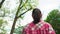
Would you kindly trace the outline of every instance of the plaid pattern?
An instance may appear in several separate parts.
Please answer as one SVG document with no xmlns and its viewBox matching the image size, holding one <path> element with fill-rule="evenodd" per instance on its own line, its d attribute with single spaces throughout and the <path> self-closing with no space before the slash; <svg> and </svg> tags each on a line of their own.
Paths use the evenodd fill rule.
<svg viewBox="0 0 60 34">
<path fill-rule="evenodd" d="M 50 24 L 43 21 L 41 21 L 37 24 L 34 24 L 33 22 L 24 27 L 22 34 L 55 34 L 55 32 Z"/>
</svg>

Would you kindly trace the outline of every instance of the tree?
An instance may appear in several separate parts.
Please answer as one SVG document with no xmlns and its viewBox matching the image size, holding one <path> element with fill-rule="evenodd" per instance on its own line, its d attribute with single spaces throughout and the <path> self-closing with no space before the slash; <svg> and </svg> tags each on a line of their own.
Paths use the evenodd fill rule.
<svg viewBox="0 0 60 34">
<path fill-rule="evenodd" d="M 21 16 L 30 10 L 32 10 L 36 5 L 35 4 L 37 3 L 35 2 L 36 0 L 20 0 L 19 6 L 18 7 L 14 20 L 13 22 L 12 28 L 10 34 L 13 34 L 15 28 L 15 25 L 18 18 L 21 18 Z M 23 12 L 23 11 L 25 11 Z M 22 13 L 21 13 L 22 12 Z M 21 13 L 21 14 L 20 13 Z"/>
<path fill-rule="evenodd" d="M 51 11 L 48 15 L 45 21 L 51 24 L 54 29 L 56 32 L 56 34 L 60 34 L 60 14 L 59 10 L 55 9 Z"/>
<path fill-rule="evenodd" d="M 6 34 L 7 31 L 4 29 L 7 23 L 7 21 L 5 21 L 2 19 L 0 19 L 0 34 Z"/>
<path fill-rule="evenodd" d="M 5 0 L 2 0 L 0 3 L 0 8 L 1 8 Z"/>
<path fill-rule="evenodd" d="M 5 13 L 5 9 L 6 8 L 2 7 L 4 2 L 6 1 L 4 0 L 2 0 L 0 3 L 0 34 L 6 34 L 7 32 L 8 31 L 4 28 L 8 25 L 5 24 L 9 23 L 5 20 L 4 19 L 6 12 Z M 4 9 L 4 10 L 3 11 L 3 9 Z M 6 9 L 6 11 L 7 11 L 7 10 Z"/>
</svg>

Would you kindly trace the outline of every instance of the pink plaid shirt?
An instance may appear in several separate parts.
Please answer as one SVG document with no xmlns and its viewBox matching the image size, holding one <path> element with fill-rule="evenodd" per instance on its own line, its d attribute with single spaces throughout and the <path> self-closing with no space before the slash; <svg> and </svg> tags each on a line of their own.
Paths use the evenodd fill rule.
<svg viewBox="0 0 60 34">
<path fill-rule="evenodd" d="M 55 34 L 55 32 L 50 24 L 41 20 L 38 24 L 34 24 L 33 22 L 24 27 L 22 34 Z"/>
</svg>

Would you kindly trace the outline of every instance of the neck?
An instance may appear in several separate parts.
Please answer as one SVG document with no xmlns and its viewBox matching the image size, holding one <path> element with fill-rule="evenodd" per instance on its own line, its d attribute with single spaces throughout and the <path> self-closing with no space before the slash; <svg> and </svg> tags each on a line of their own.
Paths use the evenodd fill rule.
<svg viewBox="0 0 60 34">
<path fill-rule="evenodd" d="M 35 24 L 36 24 L 40 22 L 41 20 L 36 21 L 35 19 L 33 22 Z"/>
</svg>

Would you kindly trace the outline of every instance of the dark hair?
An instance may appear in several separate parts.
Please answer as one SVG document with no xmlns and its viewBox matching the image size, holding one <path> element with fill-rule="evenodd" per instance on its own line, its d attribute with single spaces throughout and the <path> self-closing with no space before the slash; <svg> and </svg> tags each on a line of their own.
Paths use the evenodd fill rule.
<svg viewBox="0 0 60 34">
<path fill-rule="evenodd" d="M 37 24 L 40 20 L 42 16 L 41 12 L 38 8 L 34 8 L 36 9 L 33 9 L 32 16 L 34 21 L 32 22 L 35 24 Z"/>
</svg>

